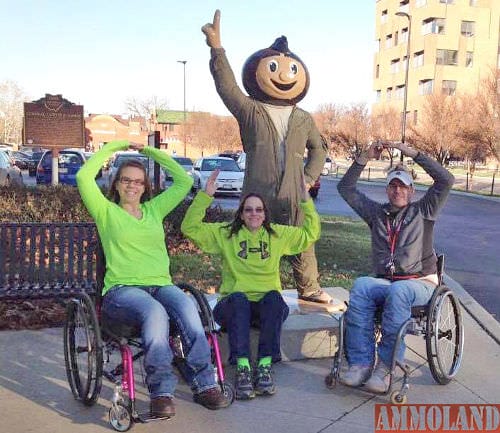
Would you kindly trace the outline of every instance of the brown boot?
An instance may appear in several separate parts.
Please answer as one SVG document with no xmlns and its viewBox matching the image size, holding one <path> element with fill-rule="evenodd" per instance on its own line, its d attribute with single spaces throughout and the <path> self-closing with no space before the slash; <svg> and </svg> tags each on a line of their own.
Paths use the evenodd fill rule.
<svg viewBox="0 0 500 433">
<path fill-rule="evenodd" d="M 150 412 L 152 416 L 157 417 L 173 417 L 175 414 L 175 408 L 172 397 L 161 396 L 151 399 L 150 406 Z"/>
<path fill-rule="evenodd" d="M 193 401 L 203 406 L 208 409 L 215 410 L 228 407 L 231 403 L 226 396 L 222 393 L 218 387 L 214 388 L 211 388 L 199 393 L 193 395 Z"/>
</svg>

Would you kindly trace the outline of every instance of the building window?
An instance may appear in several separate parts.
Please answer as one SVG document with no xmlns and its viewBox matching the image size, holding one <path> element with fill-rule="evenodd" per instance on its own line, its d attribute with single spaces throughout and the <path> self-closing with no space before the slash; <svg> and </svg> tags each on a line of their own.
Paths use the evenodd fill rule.
<svg viewBox="0 0 500 433">
<path fill-rule="evenodd" d="M 401 62 L 402 67 L 402 71 L 406 71 L 407 67 L 407 56 L 404 56 Z"/>
<path fill-rule="evenodd" d="M 381 21 L 380 19 L 381 24 L 383 24 L 387 22 L 388 16 L 388 12 L 387 10 L 383 10 L 381 13 Z"/>
<path fill-rule="evenodd" d="M 471 51 L 467 51 L 466 53 L 466 57 L 465 66 L 469 68 L 472 68 L 473 66 L 473 52 Z"/>
<path fill-rule="evenodd" d="M 414 110 L 413 117 L 413 123 L 416 124 L 417 124 L 418 120 L 418 111 L 416 110 Z"/>
<path fill-rule="evenodd" d="M 432 94 L 433 88 L 433 80 L 431 79 L 428 79 L 424 80 L 420 80 L 419 83 L 419 94 L 422 95 L 427 95 Z"/>
<path fill-rule="evenodd" d="M 400 42 L 403 43 L 407 43 L 408 41 L 408 27 L 401 29 L 401 33 Z"/>
<path fill-rule="evenodd" d="M 444 34 L 445 32 L 445 19 L 441 18 L 440 18 L 430 17 L 432 18 L 428 18 L 422 22 L 422 35 L 431 34 L 431 33 L 436 34 Z"/>
<path fill-rule="evenodd" d="M 400 61 L 399 59 L 395 59 L 391 61 L 391 69 L 390 67 L 391 73 L 398 73 L 399 71 L 399 67 Z"/>
<path fill-rule="evenodd" d="M 398 44 L 398 31 L 395 31 L 394 36 L 394 45 L 397 46 Z"/>
<path fill-rule="evenodd" d="M 380 69 L 380 65 L 378 63 L 376 66 L 375 74 L 375 78 L 379 78 Z"/>
<path fill-rule="evenodd" d="M 458 51 L 454 50 L 437 49 L 436 54 L 436 64 L 441 65 L 457 65 L 458 63 Z"/>
<path fill-rule="evenodd" d="M 456 89 L 457 81 L 453 80 L 443 80 L 442 83 L 442 93 L 446 95 L 452 96 L 456 94 Z"/>
<path fill-rule="evenodd" d="M 469 0 L 469 6 L 473 7 L 477 6 L 477 0 Z"/>
<path fill-rule="evenodd" d="M 389 101 L 391 100 L 392 96 L 392 89 L 393 91 L 392 87 L 388 87 L 390 88 L 387 88 L 386 95 L 386 100 Z"/>
<path fill-rule="evenodd" d="M 427 1 L 425 0 L 416 0 L 415 5 L 418 9 L 418 7 L 422 7 L 426 5 L 427 3 Z"/>
<path fill-rule="evenodd" d="M 394 99 L 403 99 L 404 97 L 405 85 L 398 85 L 395 90 Z"/>
<path fill-rule="evenodd" d="M 440 0 L 440 3 L 445 4 L 454 4 L 454 0 Z"/>
<path fill-rule="evenodd" d="M 461 35 L 465 36 L 466 37 L 470 37 L 474 36 L 475 30 L 475 22 L 473 21 L 462 21 L 461 24 Z"/>
<path fill-rule="evenodd" d="M 424 51 L 421 51 L 414 53 L 413 65 L 415 69 L 424 65 Z"/>
<path fill-rule="evenodd" d="M 381 98 L 381 90 L 376 90 L 375 99 L 376 102 L 380 102 Z"/>
<path fill-rule="evenodd" d="M 386 48 L 390 48 L 394 45 L 393 44 L 392 34 L 386 36 L 385 46 Z"/>
<path fill-rule="evenodd" d="M 407 13 L 409 12 L 409 0 L 401 0 L 399 4 L 399 11 Z"/>
</svg>

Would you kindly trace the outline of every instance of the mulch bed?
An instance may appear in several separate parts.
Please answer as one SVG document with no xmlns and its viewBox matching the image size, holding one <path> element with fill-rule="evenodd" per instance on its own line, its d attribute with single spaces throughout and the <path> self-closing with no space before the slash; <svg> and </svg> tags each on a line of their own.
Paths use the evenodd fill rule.
<svg viewBox="0 0 500 433">
<path fill-rule="evenodd" d="M 38 329 L 52 327 L 58 327 L 64 325 L 66 314 L 65 307 L 54 301 L 48 300 L 27 300 L 23 301 L 4 301 L 0 302 L 0 330 Z"/>
</svg>

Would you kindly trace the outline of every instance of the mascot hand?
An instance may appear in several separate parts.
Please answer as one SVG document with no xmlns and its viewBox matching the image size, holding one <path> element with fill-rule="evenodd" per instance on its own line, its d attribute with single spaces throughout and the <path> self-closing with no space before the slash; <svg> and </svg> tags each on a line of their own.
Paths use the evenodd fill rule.
<svg viewBox="0 0 500 433">
<path fill-rule="evenodd" d="M 212 48 L 221 48 L 220 33 L 220 10 L 216 9 L 214 16 L 213 23 L 208 23 L 204 25 L 201 29 L 204 34 L 205 34 L 206 38 L 207 45 Z"/>
</svg>

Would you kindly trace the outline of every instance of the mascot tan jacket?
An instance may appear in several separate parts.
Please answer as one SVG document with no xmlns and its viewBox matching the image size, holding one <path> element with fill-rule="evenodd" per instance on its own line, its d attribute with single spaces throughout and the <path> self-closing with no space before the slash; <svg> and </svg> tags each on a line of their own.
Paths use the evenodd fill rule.
<svg viewBox="0 0 500 433">
<path fill-rule="evenodd" d="M 317 180 L 323 167 L 327 150 L 327 144 L 321 136 L 310 114 L 296 106 L 293 107 L 289 120 L 286 138 L 284 171 L 280 168 L 278 152 L 279 140 L 277 131 L 263 103 L 244 94 L 238 86 L 223 48 L 211 48 L 210 69 L 214 79 L 217 91 L 226 106 L 238 121 L 243 148 L 247 155 L 246 166 L 253 169 L 246 172 L 243 188 L 243 194 L 250 192 L 259 193 L 268 203 L 272 222 L 283 224 L 300 225 L 304 218 L 299 204 L 301 199 L 300 195 L 303 169 L 306 183 L 312 184 Z M 306 147 L 308 151 L 307 161 L 304 167 L 304 155 Z"/>
</svg>

